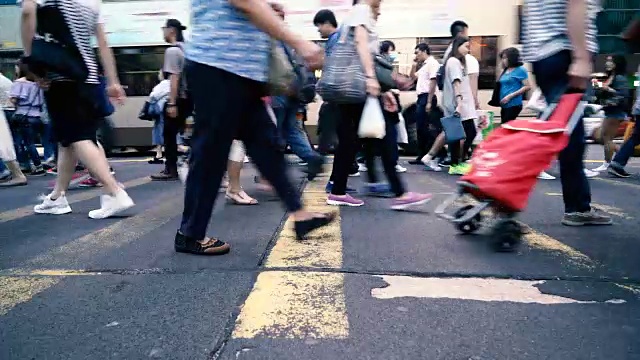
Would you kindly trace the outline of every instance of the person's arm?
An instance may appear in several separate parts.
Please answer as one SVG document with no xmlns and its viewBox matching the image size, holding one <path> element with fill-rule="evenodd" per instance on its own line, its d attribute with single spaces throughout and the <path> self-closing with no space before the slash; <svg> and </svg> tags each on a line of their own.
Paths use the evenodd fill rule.
<svg viewBox="0 0 640 360">
<path fill-rule="evenodd" d="M 96 29 L 96 37 L 100 59 L 107 82 L 108 86 L 120 85 L 117 73 L 114 56 L 112 51 L 108 44 L 107 40 L 107 36 L 104 27 L 103 23 L 98 23 Z"/>
<path fill-rule="evenodd" d="M 524 94 L 531 89 L 531 87 L 528 79 L 528 75 L 527 71 L 523 68 L 519 68 L 514 70 L 513 76 L 519 81 L 521 82 L 522 86 L 521 88 L 509 94 L 503 99 L 500 101 L 503 103 L 507 103 L 512 99 L 519 96 Z"/>
<path fill-rule="evenodd" d="M 164 70 L 169 73 L 169 92 L 167 105 L 170 107 L 175 107 L 178 95 L 184 60 L 184 55 L 179 47 L 170 47 L 166 52 L 164 62 Z"/>
<path fill-rule="evenodd" d="M 367 78 L 375 78 L 375 72 L 374 63 L 372 55 L 369 51 L 368 44 L 368 35 L 367 31 L 365 27 L 361 25 L 355 28 L 355 34 L 356 48 L 363 66 Z"/>
<path fill-rule="evenodd" d="M 36 32 L 36 20 L 37 4 L 35 0 L 22 0 L 21 23 L 21 37 L 23 45 L 25 57 L 31 55 L 32 46 L 32 42 Z"/>
<path fill-rule="evenodd" d="M 291 31 L 280 17 L 278 17 L 272 7 L 265 0 L 229 0 L 230 4 L 245 14 L 250 21 L 260 29 L 276 40 L 280 40 L 295 48 L 306 42 L 301 36 Z"/>
<path fill-rule="evenodd" d="M 469 81 L 470 79 L 470 85 L 474 102 L 476 109 L 480 109 L 480 105 L 478 97 L 478 90 L 479 68 L 479 64 L 476 58 L 469 54 L 466 58 L 467 62 Z"/>
<path fill-rule="evenodd" d="M 579 59 L 585 59 L 591 62 L 591 55 L 587 49 L 586 33 L 588 32 L 587 10 L 587 0 L 567 0 L 567 10 L 566 19 L 568 31 L 568 36 L 572 45 L 573 53 L 573 57 Z"/>
</svg>

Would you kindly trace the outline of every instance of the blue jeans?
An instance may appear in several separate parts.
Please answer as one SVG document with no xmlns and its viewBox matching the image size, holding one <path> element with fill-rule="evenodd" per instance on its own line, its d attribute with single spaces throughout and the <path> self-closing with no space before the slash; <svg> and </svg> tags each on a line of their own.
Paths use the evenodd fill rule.
<svg viewBox="0 0 640 360">
<path fill-rule="evenodd" d="M 44 159 L 48 159 L 55 158 L 56 152 L 56 144 L 53 138 L 51 123 L 47 123 L 43 125 L 43 129 L 41 137 L 41 142 L 43 147 L 43 151 Z"/>
<path fill-rule="evenodd" d="M 632 134 L 630 138 L 626 141 L 624 143 L 612 161 L 623 167 L 627 165 L 629 158 L 633 155 L 635 147 L 640 144 L 640 115 L 635 115 L 635 126 Z"/>
<path fill-rule="evenodd" d="M 28 165 L 30 159 L 36 167 L 41 165 L 41 160 L 36 147 L 36 142 L 38 135 L 43 133 L 43 125 L 39 117 L 29 117 L 26 121 L 14 122 L 12 123 L 11 128 L 16 150 L 16 155 L 19 162 L 24 165 Z"/>
<path fill-rule="evenodd" d="M 560 172 L 565 208 L 565 213 L 578 212 L 587 212 L 591 210 L 591 192 L 589 183 L 584 173 L 583 156 L 585 149 L 585 135 L 583 121 L 581 118 L 572 133 L 567 147 L 559 154 Z M 538 85 L 544 97 L 550 102 L 557 101 L 567 89 L 569 83 L 568 70 L 572 60 L 570 51 L 563 51 L 540 61 L 533 63 L 533 71 Z"/>
<path fill-rule="evenodd" d="M 282 139 L 290 146 L 293 153 L 306 162 L 310 162 L 316 160 L 320 156 L 311 146 L 306 134 L 303 130 L 296 117 L 297 107 L 288 102 L 286 106 L 273 108 L 273 110 L 277 120 L 278 131 Z"/>
</svg>

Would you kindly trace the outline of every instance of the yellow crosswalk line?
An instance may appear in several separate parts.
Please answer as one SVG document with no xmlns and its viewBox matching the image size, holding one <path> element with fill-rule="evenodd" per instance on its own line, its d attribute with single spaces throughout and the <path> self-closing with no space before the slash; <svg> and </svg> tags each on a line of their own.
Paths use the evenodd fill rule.
<svg viewBox="0 0 640 360">
<path fill-rule="evenodd" d="M 259 336 L 297 339 L 310 338 L 339 339 L 349 337 L 349 323 L 347 317 L 344 290 L 344 275 L 339 273 L 279 271 L 265 271 L 260 274 L 238 317 L 233 334 L 234 338 L 254 338 Z M 288 219 L 278 239 L 265 264 L 266 269 L 299 267 L 340 269 L 342 265 L 342 237 L 339 217 L 334 223 L 310 235 L 307 241 L 297 241 L 292 228 L 293 222 Z M 336 207 L 326 205 L 326 195 L 321 184 L 317 182 L 308 185 L 303 194 L 304 203 L 310 211 L 319 212 L 336 211 Z"/>
<path fill-rule="evenodd" d="M 34 296 L 51 287 L 60 281 L 60 278 L 48 277 L 27 277 L 23 276 L 19 277 L 0 276 L 0 306 L 0 316 L 7 314 L 11 309 L 20 304 L 31 300 Z"/>
</svg>

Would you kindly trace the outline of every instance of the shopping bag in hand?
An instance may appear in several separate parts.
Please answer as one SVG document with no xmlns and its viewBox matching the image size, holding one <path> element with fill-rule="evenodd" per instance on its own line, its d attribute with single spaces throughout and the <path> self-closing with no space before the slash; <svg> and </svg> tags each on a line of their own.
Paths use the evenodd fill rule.
<svg viewBox="0 0 640 360">
<path fill-rule="evenodd" d="M 403 113 L 398 113 L 399 118 L 399 122 L 396 126 L 398 135 L 397 142 L 397 143 L 402 144 L 407 144 L 409 143 L 405 120 L 402 114 Z"/>
<path fill-rule="evenodd" d="M 358 130 L 358 136 L 361 138 L 373 138 L 382 139 L 386 136 L 385 127 L 385 122 L 379 100 L 375 97 L 369 96 L 366 101 L 361 118 Z"/>
</svg>

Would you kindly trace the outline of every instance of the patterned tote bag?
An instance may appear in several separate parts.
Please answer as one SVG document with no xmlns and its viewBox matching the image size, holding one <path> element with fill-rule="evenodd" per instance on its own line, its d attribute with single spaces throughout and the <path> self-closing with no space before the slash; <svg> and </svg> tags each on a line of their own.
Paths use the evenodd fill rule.
<svg viewBox="0 0 640 360">
<path fill-rule="evenodd" d="M 331 54 L 325 61 L 321 76 L 316 86 L 317 93 L 322 97 L 323 101 L 334 103 L 364 103 L 367 97 L 366 86 L 366 75 L 355 45 L 355 30 L 352 26 L 348 31 L 343 31 Z"/>
</svg>

